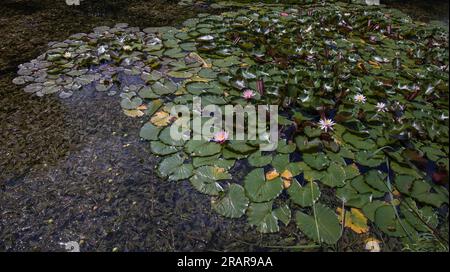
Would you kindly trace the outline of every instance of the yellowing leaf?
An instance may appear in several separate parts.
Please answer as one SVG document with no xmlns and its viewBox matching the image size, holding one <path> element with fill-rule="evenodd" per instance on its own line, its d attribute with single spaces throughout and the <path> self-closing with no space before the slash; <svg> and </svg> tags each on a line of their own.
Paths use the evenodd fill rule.
<svg viewBox="0 0 450 272">
<path fill-rule="evenodd" d="M 140 110 L 146 110 L 147 108 L 148 107 L 144 104 L 143 104 L 139 106 L 135 109 Z"/>
<path fill-rule="evenodd" d="M 188 82 L 202 82 L 206 83 L 210 81 L 211 81 L 211 79 L 207 79 L 199 76 L 197 75 L 196 75 L 191 78 L 185 81 Z"/>
<path fill-rule="evenodd" d="M 133 110 L 123 110 L 125 115 L 129 116 L 130 117 L 140 117 L 144 115 L 144 112 L 140 111 L 142 110 L 135 109 Z"/>
<path fill-rule="evenodd" d="M 212 66 L 212 65 L 206 62 L 201 56 L 194 52 L 192 52 L 189 54 L 189 58 L 190 57 L 194 59 L 198 62 L 202 63 L 202 67 L 205 68 L 211 68 Z"/>
<path fill-rule="evenodd" d="M 378 62 L 369 60 L 369 62 L 368 60 L 369 64 L 373 66 L 374 68 L 379 69 L 381 68 L 380 62 L 379 64 Z"/>
<path fill-rule="evenodd" d="M 225 169 L 220 167 L 214 166 L 213 172 L 214 170 L 214 176 L 215 176 L 217 175 L 225 172 Z"/>
<path fill-rule="evenodd" d="M 292 180 L 283 180 L 283 187 L 284 189 L 288 189 L 292 184 Z"/>
<path fill-rule="evenodd" d="M 281 175 L 281 177 L 283 181 L 283 186 L 286 190 L 287 189 L 291 186 L 293 177 L 292 173 L 288 170 L 286 169 Z"/>
<path fill-rule="evenodd" d="M 362 62 L 358 62 L 356 66 L 358 67 L 356 68 L 359 68 L 361 70 L 365 70 L 364 66 Z"/>
<path fill-rule="evenodd" d="M 336 144 L 340 146 L 341 144 L 342 146 L 342 140 L 341 139 L 337 137 L 333 137 L 333 139 Z"/>
<path fill-rule="evenodd" d="M 265 176 L 267 181 L 273 180 L 274 179 L 280 176 L 280 174 L 275 170 L 277 169 L 274 169 L 272 170 L 268 172 L 267 172 Z"/>
<path fill-rule="evenodd" d="M 170 114 L 164 111 L 158 111 L 151 117 L 150 122 L 156 126 L 161 127 L 167 126 L 170 122 L 171 116 L 170 118 Z"/>
<path fill-rule="evenodd" d="M 351 208 L 351 210 L 345 212 L 345 227 L 347 227 L 351 229 L 355 232 L 359 234 L 365 233 L 368 232 L 369 228 L 367 224 L 367 219 L 364 215 L 359 209 L 355 208 Z M 343 223 L 343 212 L 341 208 L 337 208 L 337 213 L 338 213 L 341 224 Z"/>
<path fill-rule="evenodd" d="M 282 179 L 291 180 L 292 180 L 293 176 L 291 172 L 290 171 L 286 169 L 281 175 Z"/>
</svg>

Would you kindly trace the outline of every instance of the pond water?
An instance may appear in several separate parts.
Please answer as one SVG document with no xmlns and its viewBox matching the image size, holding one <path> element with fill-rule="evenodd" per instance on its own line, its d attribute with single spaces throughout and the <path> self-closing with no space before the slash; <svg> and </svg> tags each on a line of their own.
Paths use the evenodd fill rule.
<svg viewBox="0 0 450 272">
<path fill-rule="evenodd" d="M 43 1 L 7 0 L 0 8 L 0 110 L 0 251 L 64 251 L 59 242 L 79 241 L 82 251 L 163 251 L 292 250 L 291 246 L 308 245 L 310 240 L 296 232 L 293 225 L 281 229 L 281 233 L 262 235 L 247 224 L 245 219 L 227 219 L 212 211 L 209 199 L 198 192 L 187 182 L 170 182 L 159 178 L 155 169 L 159 159 L 151 154 L 148 142 L 142 141 L 138 135 L 143 121 L 124 116 L 118 98 L 87 88 L 65 100 L 55 96 L 36 97 L 24 92 L 21 87 L 11 83 L 16 76 L 18 65 L 30 61 L 46 51 L 50 42 L 64 40 L 72 34 L 82 32 L 90 33 L 95 26 L 112 25 L 122 22 L 139 27 L 176 26 L 199 13 L 218 13 L 227 9 L 210 9 L 208 5 L 197 5 L 188 8 L 178 5 L 177 1 L 92 1 L 86 0 L 78 7 L 67 6 L 63 1 Z M 386 1 L 387 5 L 400 9 L 421 21 L 439 20 L 448 26 L 448 1 Z M 334 250 L 348 251 L 363 250 L 364 244 L 360 237 L 350 234 L 340 241 Z M 399 251 L 402 246 L 399 241 L 385 237 L 384 251 Z M 240 180 L 238 167 L 233 178 Z"/>
</svg>

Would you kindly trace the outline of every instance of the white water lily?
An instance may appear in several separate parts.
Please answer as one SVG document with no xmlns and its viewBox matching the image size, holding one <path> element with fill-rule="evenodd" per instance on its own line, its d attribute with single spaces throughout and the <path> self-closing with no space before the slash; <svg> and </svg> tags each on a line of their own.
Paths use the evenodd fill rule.
<svg viewBox="0 0 450 272">
<path fill-rule="evenodd" d="M 330 85 L 326 84 L 324 84 L 324 88 L 327 92 L 331 92 L 333 89 L 334 88 Z"/>
<path fill-rule="evenodd" d="M 65 52 L 63 56 L 64 56 L 64 58 L 68 59 L 72 57 L 72 54 L 69 52 Z"/>
<path fill-rule="evenodd" d="M 386 63 L 390 62 L 389 59 L 380 57 L 379 56 L 375 56 L 374 59 L 376 61 L 382 63 Z"/>
<path fill-rule="evenodd" d="M 351 62 L 357 62 L 358 60 L 359 59 L 355 56 L 348 56 L 348 60 Z"/>
<path fill-rule="evenodd" d="M 146 42 L 147 45 L 153 46 L 159 44 L 161 44 L 162 41 L 159 38 L 155 37 L 151 39 Z"/>
<path fill-rule="evenodd" d="M 328 130 L 333 130 L 333 125 L 334 127 L 335 123 L 334 121 L 330 119 L 324 118 L 319 121 L 319 127 L 326 132 L 328 132 Z"/>
<path fill-rule="evenodd" d="M 364 104 L 366 101 L 366 97 L 364 95 L 360 94 L 356 94 L 354 97 L 354 100 L 355 102 Z"/>
<path fill-rule="evenodd" d="M 199 40 L 204 41 L 210 41 L 214 39 L 215 38 L 211 35 L 204 35 L 206 36 L 202 36 L 198 38 Z"/>
<path fill-rule="evenodd" d="M 310 26 L 305 30 L 305 33 L 309 33 L 312 29 L 312 25 L 308 25 Z"/>
<path fill-rule="evenodd" d="M 426 96 L 427 95 L 431 94 L 434 90 L 434 87 L 431 85 L 430 84 L 427 88 L 427 90 L 425 92 Z"/>
<path fill-rule="evenodd" d="M 382 102 L 378 102 L 375 107 L 377 108 L 377 112 L 386 112 L 387 110 L 387 106 L 386 104 Z"/>
</svg>

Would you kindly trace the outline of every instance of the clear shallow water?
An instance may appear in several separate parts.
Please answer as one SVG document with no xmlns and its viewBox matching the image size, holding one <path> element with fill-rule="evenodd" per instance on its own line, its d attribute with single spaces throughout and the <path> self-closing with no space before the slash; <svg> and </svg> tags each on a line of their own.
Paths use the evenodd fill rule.
<svg viewBox="0 0 450 272">
<path fill-rule="evenodd" d="M 56 97 L 40 98 L 33 97 L 11 84 L 18 64 L 28 61 L 44 51 L 48 42 L 55 40 L 63 40 L 71 34 L 82 31 L 90 31 L 94 26 L 124 22 L 139 26 L 173 25 L 185 18 L 193 16 L 194 12 L 158 0 L 156 6 L 142 1 L 98 1 L 76 9 L 60 4 L 51 4 L 47 1 L 7 1 L 0 13 L 4 37 L 1 42 L 0 111 L 2 122 L 0 160 L 0 188 L 2 192 L 0 199 L 2 215 L 0 223 L 0 250 L 63 250 L 57 245 L 61 241 L 83 241 L 81 250 L 102 250 L 109 251 L 116 247 L 120 250 L 265 250 L 264 245 L 295 245 L 302 237 L 291 237 L 289 229 L 280 235 L 284 238 L 281 242 L 278 235 L 262 237 L 253 230 L 249 229 L 243 221 L 226 220 L 211 211 L 207 198 L 203 198 L 186 183 L 169 183 L 157 178 L 153 167 L 157 159 L 151 156 L 147 144 L 140 141 L 137 133 L 142 124 L 124 116 L 120 111 L 117 97 L 108 97 L 101 93 L 81 91 L 68 100 L 62 101 Z M 448 14 L 438 18 L 433 18 L 439 12 L 430 12 L 429 6 L 395 1 L 394 5 L 405 6 L 408 13 L 428 18 L 448 21 Z M 346 241 L 342 246 L 344 250 L 353 241 Z M 386 249 L 398 249 L 394 243 Z"/>
</svg>

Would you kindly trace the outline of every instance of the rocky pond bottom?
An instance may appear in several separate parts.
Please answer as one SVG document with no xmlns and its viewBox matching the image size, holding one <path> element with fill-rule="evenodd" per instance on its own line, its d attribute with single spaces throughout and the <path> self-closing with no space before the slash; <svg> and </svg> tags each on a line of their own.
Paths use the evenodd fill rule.
<svg viewBox="0 0 450 272">
<path fill-rule="evenodd" d="M 185 21 L 181 27 L 139 28 L 123 24 L 96 27 L 92 33 L 73 34 L 64 41 L 50 43 L 47 51 L 34 60 L 19 66 L 18 75 L 11 81 L 37 97 L 51 96 L 61 100 L 61 111 L 57 118 L 74 118 L 86 134 L 81 136 L 87 147 L 69 153 L 58 165 L 25 171 L 22 176 L 8 179 L 2 190 L 14 189 L 14 193 L 2 194 L 2 233 L 5 249 L 55 250 L 55 244 L 73 240 L 81 242 L 83 250 L 252 250 L 275 249 L 350 250 L 447 250 L 448 236 L 445 232 L 448 213 L 448 31 L 438 25 L 416 23 L 398 10 L 337 2 L 331 5 L 317 3 L 305 5 L 258 5 L 215 15 L 203 14 Z M 268 143 L 261 131 L 259 140 L 233 140 L 227 138 L 233 128 L 217 128 L 204 140 L 172 139 L 169 129 L 183 118 L 170 112 L 173 106 L 184 105 L 196 112 L 191 106 L 195 97 L 201 97 L 203 105 L 279 105 L 279 148 L 269 152 L 258 151 L 259 144 Z M 28 220 L 28 214 L 39 217 L 18 232 L 8 222 L 8 218 Z M 15 243 L 16 235 L 29 242 L 22 247 Z M 15 209 L 18 201 L 24 201 L 22 212 Z M 78 109 L 95 108 L 92 112 Z M 185 136 L 193 131 L 183 130 Z"/>
</svg>

